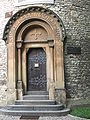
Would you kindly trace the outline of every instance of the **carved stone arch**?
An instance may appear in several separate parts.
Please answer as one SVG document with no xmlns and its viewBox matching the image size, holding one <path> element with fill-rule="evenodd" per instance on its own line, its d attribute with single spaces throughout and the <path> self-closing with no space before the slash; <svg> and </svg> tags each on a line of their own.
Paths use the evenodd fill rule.
<svg viewBox="0 0 90 120">
<path fill-rule="evenodd" d="M 23 28 L 19 31 L 21 32 L 16 33 L 17 37 L 16 40 L 22 40 L 20 39 L 24 40 L 23 37 L 23 35 L 27 28 L 33 26 L 37 25 L 38 26 L 43 27 L 41 28 L 45 29 L 45 31 L 46 31 L 48 35 L 48 39 L 50 39 L 49 35 L 50 36 L 52 36 L 51 39 L 54 39 L 54 35 L 52 35 L 52 30 L 50 26 L 46 23 L 44 21 L 34 20 L 34 21 L 29 23 L 22 27 Z M 19 29 L 19 28 L 18 27 L 18 29 Z M 17 29 L 17 31 L 18 31 L 18 30 Z"/>
<path fill-rule="evenodd" d="M 63 55 L 63 41 L 65 37 L 65 29 L 63 24 L 59 17 L 53 12 L 51 10 L 40 7 L 34 7 L 36 6 L 27 8 L 21 10 L 14 15 L 13 16 L 8 22 L 6 25 L 3 36 L 3 38 L 6 42 L 7 43 L 8 61 L 8 95 L 10 95 L 12 97 L 7 99 L 9 102 L 13 101 L 17 99 L 22 99 L 22 95 L 23 93 L 22 91 L 26 92 L 27 88 L 27 80 L 26 71 L 27 73 L 26 64 L 26 51 L 30 48 L 36 48 L 34 47 L 40 48 L 44 48 L 46 49 L 47 63 L 47 89 L 49 92 L 50 90 L 49 95 L 50 99 L 54 99 L 55 94 L 57 94 L 58 89 L 59 91 L 57 98 L 60 97 L 60 98 L 58 102 L 62 101 L 63 98 L 59 96 L 63 96 L 63 94 L 65 99 L 64 82 L 64 74 Z M 43 39 L 37 39 L 26 41 L 22 40 L 26 37 L 26 31 L 31 32 L 32 28 L 33 28 L 34 31 L 34 28 L 38 26 L 39 29 L 36 30 L 42 30 L 44 36 L 44 33 L 47 34 L 46 38 L 42 40 Z M 52 94 L 50 92 L 53 92 L 53 97 Z M 51 91 L 55 89 L 55 93 L 54 91 Z M 65 100 L 64 98 L 63 102 Z M 43 38 L 45 37 L 40 37 Z M 16 94 L 17 92 L 17 96 Z"/>
<path fill-rule="evenodd" d="M 16 20 L 19 20 L 17 19 L 23 16 L 28 13 L 30 13 L 34 11 L 38 12 L 39 11 L 43 13 L 45 13 L 53 18 L 56 18 L 57 22 L 58 22 L 60 27 L 62 31 L 62 36 L 63 40 L 62 38 L 63 41 L 66 36 L 66 33 L 65 28 L 62 21 L 58 15 L 49 9 L 48 9 L 41 7 L 37 6 L 34 6 L 30 7 L 20 10 L 11 17 L 10 19 L 7 23 L 4 30 L 3 36 L 3 40 L 7 41 L 8 35 L 10 31 L 11 27 L 12 27 Z M 38 17 L 37 15 L 36 19 Z"/>
</svg>

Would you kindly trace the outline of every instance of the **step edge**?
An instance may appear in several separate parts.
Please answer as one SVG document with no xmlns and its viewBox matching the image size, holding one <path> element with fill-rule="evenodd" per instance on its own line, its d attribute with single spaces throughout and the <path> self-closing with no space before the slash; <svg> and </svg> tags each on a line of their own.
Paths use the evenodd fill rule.
<svg viewBox="0 0 90 120">
<path fill-rule="evenodd" d="M 40 110 L 36 111 L 19 111 L 13 110 L 15 111 L 4 109 L 0 109 L 0 112 L 5 112 L 14 113 L 18 113 L 18 112 L 23 114 L 24 113 L 36 113 L 34 114 L 39 113 L 57 113 L 61 112 L 59 113 L 70 111 L 70 109 L 68 108 L 66 109 L 54 111 L 47 111 L 49 110 L 45 111 L 38 111 Z"/>
<path fill-rule="evenodd" d="M 49 95 L 25 95 L 22 97 L 49 97 Z"/>
<path fill-rule="evenodd" d="M 55 102 L 55 100 L 17 100 L 14 102 Z"/>
<path fill-rule="evenodd" d="M 49 93 L 48 91 L 47 91 L 26 91 L 26 93 L 31 92 L 31 93 L 34 92 L 41 92 L 44 93 L 42 92 Z"/>
<path fill-rule="evenodd" d="M 65 105 L 9 105 L 6 107 L 63 107 Z"/>
</svg>

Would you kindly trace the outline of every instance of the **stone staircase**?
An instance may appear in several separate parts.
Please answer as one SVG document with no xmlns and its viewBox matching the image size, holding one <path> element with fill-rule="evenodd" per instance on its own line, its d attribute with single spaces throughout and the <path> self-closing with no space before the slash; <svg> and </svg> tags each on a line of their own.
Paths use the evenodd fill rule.
<svg viewBox="0 0 90 120">
<path fill-rule="evenodd" d="M 9 105 L 6 107 L 0 110 L 3 114 L 8 115 L 24 116 L 58 116 L 67 115 L 70 111 L 71 110 L 67 108 L 63 108 L 65 107 L 61 104 L 62 105 L 55 104 L 57 103 L 53 100 L 49 100 L 49 96 L 48 92 L 44 91 L 29 91 L 26 93 L 27 94 L 23 96 L 23 100 L 16 100 L 14 105 Z"/>
</svg>

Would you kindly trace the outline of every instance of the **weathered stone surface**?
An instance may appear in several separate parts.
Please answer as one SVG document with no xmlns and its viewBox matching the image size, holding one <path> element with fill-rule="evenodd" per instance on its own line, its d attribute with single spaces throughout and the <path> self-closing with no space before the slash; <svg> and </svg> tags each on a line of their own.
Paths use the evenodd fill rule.
<svg viewBox="0 0 90 120">
<path fill-rule="evenodd" d="M 66 33 L 67 37 L 64 43 L 64 54 L 65 76 L 65 83 L 67 95 L 68 98 L 72 98 L 76 99 L 79 98 L 83 98 L 90 97 L 90 0 L 71 0 L 56 0 L 55 4 L 53 5 L 46 5 L 44 4 L 40 6 L 42 6 L 50 9 L 59 15 L 62 20 L 66 30 Z M 0 57 L 0 99 L 0 105 L 4 105 L 6 104 L 7 94 L 7 89 L 6 85 L 7 77 L 7 51 L 4 41 L 2 39 L 3 32 L 5 25 L 7 22 L 9 18 L 5 18 L 5 14 L 8 10 L 8 12 L 13 11 L 13 13 L 15 13 L 19 10 L 25 7 L 29 6 L 30 5 L 25 6 L 21 6 L 17 7 L 14 6 L 14 1 L 12 0 L 2 0 L 4 1 L 0 1 L 0 7 L 2 11 L 0 15 Z M 81 47 L 81 54 L 79 55 L 67 54 L 67 48 L 68 46 L 75 47 Z"/>
<path fill-rule="evenodd" d="M 66 106 L 66 91 L 63 89 L 55 89 L 55 99 L 58 104 L 63 103 L 64 106 Z"/>
<path fill-rule="evenodd" d="M 53 4 L 54 2 L 54 0 L 32 0 L 34 1 L 28 0 L 15 0 L 15 5 L 17 6 L 24 5 L 31 4 L 44 3 Z"/>
</svg>

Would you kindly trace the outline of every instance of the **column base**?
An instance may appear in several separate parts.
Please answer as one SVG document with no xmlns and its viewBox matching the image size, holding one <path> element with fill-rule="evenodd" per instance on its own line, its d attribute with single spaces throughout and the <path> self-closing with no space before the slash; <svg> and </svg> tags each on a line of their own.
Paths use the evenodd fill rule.
<svg viewBox="0 0 90 120">
<path fill-rule="evenodd" d="M 6 90 L 7 94 L 6 92 L 6 97 L 7 99 L 6 98 L 7 105 L 14 104 L 16 99 L 17 99 L 17 90 L 12 88 L 8 88 L 7 92 Z"/>
<path fill-rule="evenodd" d="M 17 98 L 18 100 L 22 100 L 23 98 L 23 89 L 18 89 L 17 92 Z"/>
<path fill-rule="evenodd" d="M 50 83 L 49 94 L 49 98 L 50 100 L 54 100 L 55 98 L 54 97 L 55 91 L 55 87 L 54 82 L 52 82 Z"/>
<path fill-rule="evenodd" d="M 55 89 L 55 99 L 58 104 L 62 104 L 61 103 L 65 106 L 66 106 L 66 90 L 64 89 Z"/>
<path fill-rule="evenodd" d="M 23 98 L 23 93 L 22 84 L 22 80 L 18 80 L 17 83 L 17 98 L 18 100 L 22 100 Z"/>
</svg>

